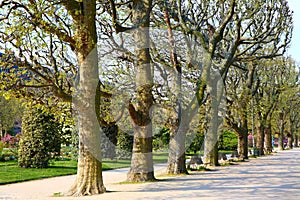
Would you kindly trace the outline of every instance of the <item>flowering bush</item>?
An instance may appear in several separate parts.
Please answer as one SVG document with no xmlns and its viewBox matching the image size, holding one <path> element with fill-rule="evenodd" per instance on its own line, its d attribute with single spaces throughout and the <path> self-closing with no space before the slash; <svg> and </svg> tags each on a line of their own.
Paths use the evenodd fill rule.
<svg viewBox="0 0 300 200">
<path fill-rule="evenodd" d="M 18 147 L 19 139 L 20 141 L 21 132 L 19 133 L 15 136 L 11 136 L 10 134 L 6 134 L 6 136 L 1 139 L 1 142 L 3 142 L 5 148 L 16 148 Z"/>
</svg>

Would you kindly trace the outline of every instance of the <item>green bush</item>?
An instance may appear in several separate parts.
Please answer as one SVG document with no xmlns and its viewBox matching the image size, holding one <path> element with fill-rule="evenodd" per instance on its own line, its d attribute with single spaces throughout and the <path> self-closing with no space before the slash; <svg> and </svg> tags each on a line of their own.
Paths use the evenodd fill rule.
<svg viewBox="0 0 300 200">
<path fill-rule="evenodd" d="M 76 160 L 77 162 L 78 158 L 78 155 L 79 141 L 78 129 L 75 127 L 72 128 L 71 141 L 71 147 L 72 145 L 71 152 L 71 158 L 72 160 Z"/>
<path fill-rule="evenodd" d="M 118 133 L 117 146 L 116 150 L 117 158 L 122 159 L 130 158 L 131 156 L 133 145 L 133 141 L 134 137 L 133 134 L 127 133 L 120 130 L 119 131 Z"/>
<path fill-rule="evenodd" d="M 155 150 L 162 149 L 166 148 L 169 144 L 170 138 L 170 129 L 166 128 L 163 128 L 159 130 L 158 133 L 153 136 L 153 147 Z"/>
<path fill-rule="evenodd" d="M 204 139 L 205 137 L 203 131 L 201 130 L 202 131 L 198 131 L 196 136 L 190 144 L 190 145 L 187 149 L 186 151 L 189 152 L 193 152 L 194 154 L 202 148 L 204 143 Z"/>
<path fill-rule="evenodd" d="M 224 130 L 222 135 L 220 137 L 218 143 L 219 147 L 218 145 L 219 150 L 236 150 L 238 145 L 238 139 L 237 134 L 228 130 Z"/>
<path fill-rule="evenodd" d="M 33 106 L 27 108 L 24 114 L 23 119 L 23 133 L 20 140 L 19 147 L 19 152 L 18 165 L 22 167 L 30 168 L 43 168 L 48 167 L 50 159 L 59 154 L 61 141 L 60 126 L 55 117 L 55 116 L 44 109 L 40 107 Z"/>
</svg>

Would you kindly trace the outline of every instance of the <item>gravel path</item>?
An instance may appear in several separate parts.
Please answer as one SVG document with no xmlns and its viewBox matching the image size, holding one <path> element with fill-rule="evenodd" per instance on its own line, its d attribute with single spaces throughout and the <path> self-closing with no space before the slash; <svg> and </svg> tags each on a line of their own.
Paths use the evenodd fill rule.
<svg viewBox="0 0 300 200">
<path fill-rule="evenodd" d="M 106 187 L 109 192 L 100 195 L 76 198 L 72 197 L 53 197 L 53 194 L 59 192 L 65 192 L 72 184 L 75 179 L 75 175 L 19 183 L 0 186 L 0 200 L 9 200 L 13 199 L 26 200 L 43 200 L 47 199 L 54 200 L 69 200 L 73 199 L 102 200 L 110 200 L 165 199 L 180 199 L 227 200 L 241 199 L 245 200 L 249 199 L 262 200 L 274 199 L 285 200 L 300 200 L 300 149 L 294 149 L 292 150 L 279 152 L 269 156 L 252 159 L 248 162 L 240 163 L 226 167 L 218 167 L 215 171 L 193 173 L 187 176 L 165 177 L 158 175 L 165 171 L 165 164 L 155 165 L 155 172 L 158 178 L 162 180 L 158 182 L 139 184 L 121 184 L 117 183 L 125 180 L 128 168 L 108 171 L 103 172 L 104 182 Z"/>
</svg>

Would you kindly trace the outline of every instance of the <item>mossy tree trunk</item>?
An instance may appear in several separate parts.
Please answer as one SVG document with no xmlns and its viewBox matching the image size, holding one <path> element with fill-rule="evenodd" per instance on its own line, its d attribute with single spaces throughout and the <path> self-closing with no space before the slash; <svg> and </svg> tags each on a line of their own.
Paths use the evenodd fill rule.
<svg viewBox="0 0 300 200">
<path fill-rule="evenodd" d="M 75 38 L 77 42 L 76 49 L 79 65 L 79 82 L 76 97 L 73 101 L 77 112 L 79 132 L 79 151 L 77 175 L 75 182 L 69 192 L 69 195 L 78 196 L 100 194 L 105 192 L 105 188 L 103 184 L 102 174 L 101 151 L 101 145 L 100 128 L 95 110 L 100 110 L 100 96 L 98 84 L 99 80 L 97 47 L 97 35 L 95 22 L 96 8 L 96 1 L 90 0 L 86 0 L 79 3 L 73 2 L 66 3 L 66 7 L 74 11 L 73 6 L 78 8 L 73 17 L 75 22 L 76 28 Z"/>
<path fill-rule="evenodd" d="M 133 149 L 130 169 L 127 175 L 127 181 L 132 182 L 140 182 L 151 181 L 155 179 L 154 174 L 152 148 L 152 123 L 150 115 L 151 113 L 151 108 L 153 104 L 152 88 L 153 80 L 153 76 L 149 46 L 149 34 L 150 14 L 152 7 L 152 0 L 134 0 L 132 10 L 132 19 L 133 23 L 136 28 L 133 32 L 133 36 L 136 42 L 136 48 L 135 52 L 136 58 L 135 64 L 136 82 L 136 87 L 135 96 L 129 103 L 129 111 L 134 127 L 134 134 Z"/>
</svg>

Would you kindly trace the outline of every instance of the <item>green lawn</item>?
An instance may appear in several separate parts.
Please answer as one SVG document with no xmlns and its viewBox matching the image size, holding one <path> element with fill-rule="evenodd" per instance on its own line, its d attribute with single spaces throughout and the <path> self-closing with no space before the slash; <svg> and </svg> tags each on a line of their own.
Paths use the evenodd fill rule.
<svg viewBox="0 0 300 200">
<path fill-rule="evenodd" d="M 9 161 L 5 162 L 1 162 L 0 165 L 0 184 L 3 184 L 17 182 L 22 182 L 22 181 L 38 179 L 51 177 L 58 176 L 68 175 L 76 173 L 76 162 L 72 161 L 60 161 L 56 162 L 48 168 L 43 169 L 31 168 L 22 168 L 17 166 L 17 162 L 15 161 Z"/>
<path fill-rule="evenodd" d="M 77 165 L 77 161 L 68 160 L 63 161 L 52 161 L 49 168 L 42 169 L 32 168 L 21 168 L 17 166 L 17 161 L 12 161 L 0 162 L 0 185 L 11 183 L 20 182 L 30 180 L 60 176 L 76 174 Z M 130 160 L 115 160 L 103 159 L 103 170 L 115 169 L 119 168 L 128 167 L 130 166 Z M 154 153 L 154 163 L 163 163 L 167 162 L 167 152 L 160 152 L 158 153 Z"/>
</svg>

